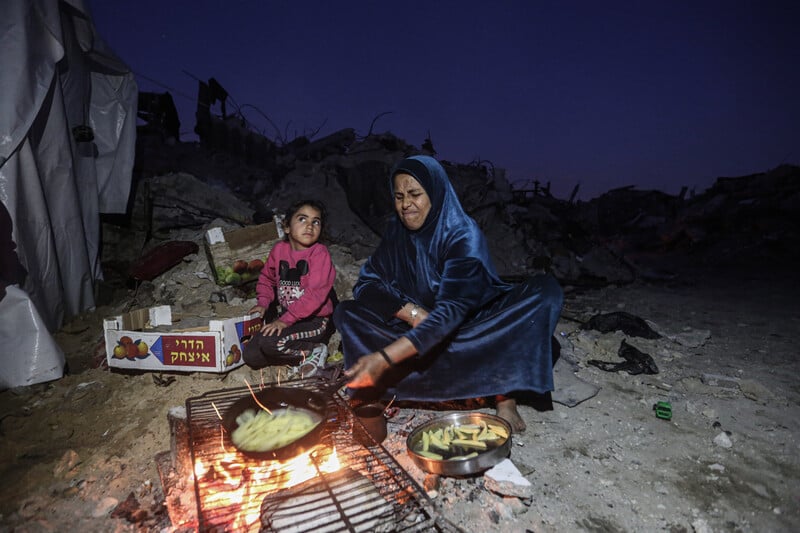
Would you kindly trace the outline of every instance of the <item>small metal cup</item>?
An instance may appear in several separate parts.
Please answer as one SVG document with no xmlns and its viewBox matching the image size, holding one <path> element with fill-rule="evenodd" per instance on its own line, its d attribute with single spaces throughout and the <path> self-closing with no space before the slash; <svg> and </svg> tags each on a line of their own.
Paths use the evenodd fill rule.
<svg viewBox="0 0 800 533">
<path fill-rule="evenodd" d="M 371 403 L 359 406 L 354 409 L 354 413 L 363 426 L 363 430 L 358 424 L 354 424 L 354 436 L 360 443 L 368 446 L 383 442 L 387 435 L 387 420 L 384 413 L 385 409 L 385 405 L 378 403 Z"/>
</svg>

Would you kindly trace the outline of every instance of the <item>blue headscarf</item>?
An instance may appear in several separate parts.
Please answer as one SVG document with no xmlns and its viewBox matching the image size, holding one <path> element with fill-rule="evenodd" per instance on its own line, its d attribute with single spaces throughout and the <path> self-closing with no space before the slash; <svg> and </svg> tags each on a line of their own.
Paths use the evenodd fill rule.
<svg viewBox="0 0 800 533">
<path fill-rule="evenodd" d="M 397 216 L 388 224 L 379 246 L 363 267 L 358 281 L 353 291 L 355 298 L 368 303 L 389 300 L 383 308 L 385 316 L 392 307 L 394 312 L 405 302 L 412 302 L 424 307 L 431 313 L 425 321 L 406 335 L 422 354 L 456 329 L 466 318 L 475 314 L 487 303 L 507 290 L 509 286 L 500 280 L 490 256 L 485 237 L 477 224 L 464 210 L 443 167 L 432 157 L 419 155 L 407 158 L 399 162 L 390 173 L 390 189 L 394 195 L 394 177 L 401 172 L 414 177 L 425 190 L 431 200 L 431 208 L 422 226 L 417 230 L 408 230 Z"/>
</svg>

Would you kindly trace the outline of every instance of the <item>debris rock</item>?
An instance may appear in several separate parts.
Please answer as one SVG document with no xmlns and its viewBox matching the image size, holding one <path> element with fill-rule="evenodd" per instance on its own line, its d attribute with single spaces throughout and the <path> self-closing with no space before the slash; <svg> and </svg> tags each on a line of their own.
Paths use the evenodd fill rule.
<svg viewBox="0 0 800 533">
<path fill-rule="evenodd" d="M 110 497 L 103 497 L 97 504 L 93 510 L 91 514 L 93 518 L 98 518 L 106 516 L 113 508 L 117 506 L 119 502 L 116 498 Z"/>
<path fill-rule="evenodd" d="M 54 477 L 59 478 L 67 478 L 71 476 L 75 468 L 80 462 L 79 455 L 74 450 L 70 449 L 63 454 L 60 460 L 56 465 L 53 472 Z"/>
<path fill-rule="evenodd" d="M 708 386 L 731 390 L 737 390 L 739 387 L 739 379 L 735 377 L 731 377 L 718 374 L 704 373 L 701 378 L 702 382 Z"/>
<path fill-rule="evenodd" d="M 701 518 L 697 518 L 692 523 L 692 527 L 695 533 L 714 533 L 712 528 L 708 524 L 706 520 Z"/>
<path fill-rule="evenodd" d="M 716 445 L 727 449 L 732 448 L 733 444 L 730 438 L 727 433 L 723 431 L 716 436 L 713 441 Z"/>
<path fill-rule="evenodd" d="M 775 396 L 769 388 L 754 380 L 746 379 L 741 379 L 738 384 L 739 388 L 744 396 L 754 401 L 761 403 L 765 403 L 766 401 L 775 399 Z"/>
<path fill-rule="evenodd" d="M 484 473 L 484 480 L 486 488 L 499 494 L 510 496 L 515 496 L 521 498 L 527 498 L 532 496 L 532 484 L 526 479 L 522 475 L 510 459 L 505 459 Z"/>
</svg>

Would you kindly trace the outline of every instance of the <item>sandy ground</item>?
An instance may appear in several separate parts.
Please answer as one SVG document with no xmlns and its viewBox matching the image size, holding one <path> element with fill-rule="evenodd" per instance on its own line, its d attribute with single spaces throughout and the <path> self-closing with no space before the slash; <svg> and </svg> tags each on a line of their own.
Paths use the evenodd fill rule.
<svg viewBox="0 0 800 533">
<path fill-rule="evenodd" d="M 440 514 L 465 531 L 585 531 L 598 532 L 653 531 L 689 532 L 734 531 L 796 531 L 800 520 L 800 447 L 797 333 L 800 329 L 799 290 L 791 278 L 752 269 L 746 272 L 684 274 L 673 281 L 584 290 L 567 290 L 564 314 L 558 333 L 577 378 L 600 389 L 596 395 L 572 407 L 558 404 L 543 412 L 524 405 L 521 410 L 529 429 L 515 437 L 510 459 L 531 484 L 529 497 L 505 497 L 486 489 L 483 477 L 443 478 L 430 494 Z M 102 318 L 112 310 L 99 309 L 68 324 L 57 336 L 67 355 L 72 373 L 55 382 L 1 393 L 0 531 L 171 531 L 154 456 L 170 449 L 167 410 L 207 391 L 236 386 L 251 373 L 242 368 L 223 376 L 206 374 L 178 375 L 169 386 L 159 386 L 152 374 L 129 375 L 88 367 L 102 339 Z M 628 338 L 629 342 L 652 356 L 661 372 L 651 375 L 607 372 L 586 364 L 587 359 L 615 360 L 615 349 L 626 335 L 578 329 L 579 323 L 598 313 L 623 310 L 648 320 L 676 340 Z M 391 421 L 385 446 L 422 486 L 426 476 L 407 459 L 404 436 L 413 426 L 438 413 L 405 408 Z M 133 522 L 111 513 L 132 494 L 135 499 Z M 672 420 L 657 419 L 652 406 L 659 400 L 672 403 Z"/>
</svg>

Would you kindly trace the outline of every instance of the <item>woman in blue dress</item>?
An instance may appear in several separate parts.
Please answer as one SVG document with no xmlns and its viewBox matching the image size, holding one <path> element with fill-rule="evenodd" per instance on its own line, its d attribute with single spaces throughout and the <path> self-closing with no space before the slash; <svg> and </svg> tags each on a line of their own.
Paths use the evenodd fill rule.
<svg viewBox="0 0 800 533">
<path fill-rule="evenodd" d="M 548 274 L 534 276 L 519 284 L 509 284 L 500 279 L 490 258 L 486 239 L 476 222 L 463 209 L 443 167 L 431 156 L 413 156 L 400 161 L 391 172 L 390 184 L 397 216 L 390 222 L 375 253 L 364 263 L 353 291 L 354 299 L 340 302 L 334 312 L 334 321 L 341 334 L 348 385 L 356 394 L 375 390 L 398 400 L 435 401 L 495 397 L 497 414 L 509 421 L 516 432 L 526 429 L 517 409 L 517 397 L 526 393 L 547 393 L 553 389 L 553 336 L 564 296 L 555 278 Z"/>
</svg>

